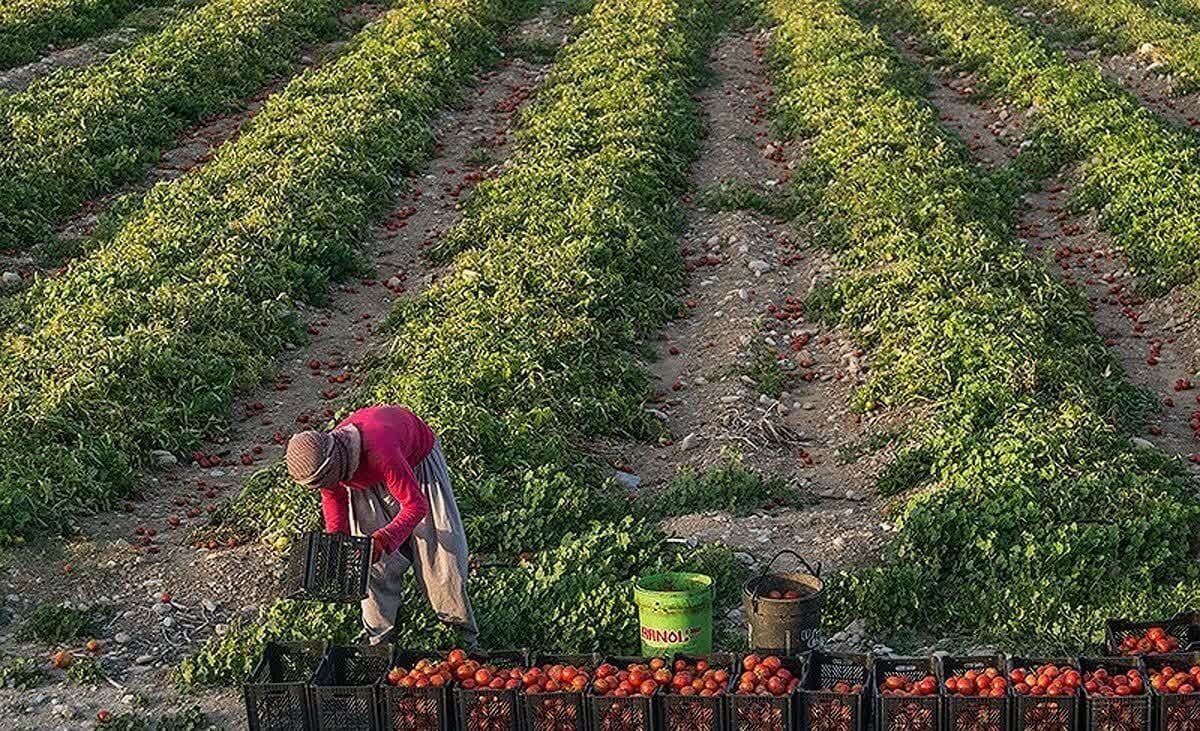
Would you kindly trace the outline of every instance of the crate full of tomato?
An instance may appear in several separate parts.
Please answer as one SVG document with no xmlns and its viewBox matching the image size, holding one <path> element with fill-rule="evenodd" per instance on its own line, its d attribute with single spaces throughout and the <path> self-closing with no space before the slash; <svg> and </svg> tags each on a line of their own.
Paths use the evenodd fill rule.
<svg viewBox="0 0 1200 731">
<path fill-rule="evenodd" d="M 1078 728 L 1079 710 L 1079 695 L 1082 684 L 1082 677 L 1077 660 L 1065 658 L 1042 658 L 1010 657 L 1007 664 L 1009 681 L 1012 695 L 1012 717 L 1013 731 L 1074 731 Z"/>
<path fill-rule="evenodd" d="M 1152 717 L 1155 728 L 1164 731 L 1193 731 L 1200 728 L 1200 651 L 1146 656 L 1143 661 L 1152 691 L 1153 708 Z"/>
<path fill-rule="evenodd" d="M 609 657 L 597 668 L 591 689 L 585 700 L 592 731 L 653 731 L 656 727 L 654 699 L 673 678 L 664 658 Z"/>
<path fill-rule="evenodd" d="M 734 670 L 735 657 L 727 652 L 699 656 L 678 655 L 661 670 L 669 670 L 669 675 L 664 672 L 655 676 L 663 679 L 663 691 L 657 699 L 662 727 L 665 731 L 724 731 L 727 725 L 725 699 Z"/>
<path fill-rule="evenodd" d="M 1152 654 L 1168 654 L 1194 649 L 1200 650 L 1200 612 L 1190 611 L 1180 613 L 1168 619 L 1134 622 L 1124 619 L 1110 619 L 1106 624 L 1106 640 L 1109 652 L 1114 655 L 1138 656 Z"/>
<path fill-rule="evenodd" d="M 534 657 L 531 666 L 522 676 L 521 703 L 521 727 L 527 731 L 585 731 L 587 724 L 585 694 L 599 666 L 599 659 L 596 654 L 584 655 L 542 655 Z"/>
<path fill-rule="evenodd" d="M 959 657 L 950 656 L 942 659 L 943 692 L 942 696 L 943 714 L 948 731 L 1009 731 L 1009 681 L 1005 674 L 1005 659 L 1001 654 Z"/>
<path fill-rule="evenodd" d="M 875 660 L 875 683 L 877 687 L 874 720 L 874 726 L 877 731 L 941 731 L 940 674 L 939 665 L 934 658 L 911 658 L 882 658 Z"/>
<path fill-rule="evenodd" d="M 1148 731 L 1151 727 L 1151 700 L 1149 687 L 1146 683 L 1141 660 L 1136 657 L 1109 657 L 1105 658 L 1084 658 L 1080 660 L 1082 680 L 1084 712 L 1083 721 L 1088 731 Z"/>
<path fill-rule="evenodd" d="M 798 690 L 800 711 L 803 727 L 812 731 L 866 731 L 869 718 L 872 681 L 872 664 L 869 655 L 834 653 L 815 651 L 809 654 L 803 678 Z M 799 728 L 801 724 L 791 724 L 789 728 Z"/>
</svg>

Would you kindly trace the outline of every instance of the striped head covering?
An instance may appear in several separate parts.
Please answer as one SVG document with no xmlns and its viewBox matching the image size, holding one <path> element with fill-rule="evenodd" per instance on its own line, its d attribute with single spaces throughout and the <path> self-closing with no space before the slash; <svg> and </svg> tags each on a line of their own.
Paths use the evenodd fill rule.
<svg viewBox="0 0 1200 731">
<path fill-rule="evenodd" d="M 357 471 L 361 452 L 361 435 L 356 427 L 349 425 L 329 432 L 305 431 L 293 435 L 288 443 L 285 462 L 290 476 L 298 483 L 315 488 L 329 488 L 347 480 Z"/>
</svg>

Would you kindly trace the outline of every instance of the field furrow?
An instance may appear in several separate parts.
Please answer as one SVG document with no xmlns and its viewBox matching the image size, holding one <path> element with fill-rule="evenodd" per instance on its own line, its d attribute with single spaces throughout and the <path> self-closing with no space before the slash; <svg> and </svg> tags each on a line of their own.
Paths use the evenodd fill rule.
<svg viewBox="0 0 1200 731">
<path fill-rule="evenodd" d="M 337 11 L 347 0 L 327 0 L 317 3 L 294 0 L 214 0 L 172 21 L 167 27 L 96 65 L 55 72 L 32 83 L 26 91 L 0 98 L 0 249 L 26 249 L 49 238 L 56 219 L 77 209 L 89 198 L 140 177 L 178 133 L 204 117 L 231 109 L 237 102 L 292 66 L 301 48 L 335 32 Z"/>
<path fill-rule="evenodd" d="M 810 308 L 849 329 L 871 352 L 871 379 L 856 395 L 855 404 L 866 412 L 918 402 L 934 405 L 926 421 L 914 427 L 881 486 L 904 495 L 898 533 L 882 565 L 840 578 L 835 616 L 864 617 L 884 632 L 916 630 L 946 637 L 951 630 L 990 640 L 1051 646 L 1092 642 L 1105 617 L 1165 610 L 1195 592 L 1198 577 L 1185 536 L 1200 518 L 1193 481 L 1162 453 L 1133 445 L 1126 430 L 1156 404 L 1148 392 L 1130 386 L 1094 328 L 1084 301 L 1064 286 L 1010 234 L 1015 195 L 1012 177 L 985 173 L 970 160 L 968 147 L 941 128 L 937 112 L 924 101 L 925 83 L 876 32 L 867 29 L 836 0 L 775 1 L 770 6 L 781 25 L 774 48 L 779 58 L 779 122 L 789 133 L 809 139 L 807 169 L 799 177 L 798 194 L 809 201 L 839 255 L 842 271 L 833 285 L 809 299 Z M 962 601 L 962 586 L 972 587 L 971 601 Z"/>
<path fill-rule="evenodd" d="M 427 155 L 431 141 L 429 119 L 462 79 L 494 55 L 494 35 L 516 7 L 500 0 L 431 0 L 403 4 L 362 33 L 351 50 L 327 66 L 299 76 L 270 101 L 236 142 L 223 146 L 208 164 L 174 181 L 155 186 L 111 236 L 61 274 L 0 303 L 0 408 L 5 418 L 0 444 L 41 434 L 36 447 L 13 453 L 0 472 L 0 529 L 9 536 L 47 523 L 42 507 L 53 502 L 68 511 L 105 504 L 134 485 L 134 469 L 147 463 L 152 448 L 187 453 L 226 425 L 233 392 L 257 381 L 278 351 L 305 338 L 300 306 L 321 299 L 325 283 L 361 269 L 357 246 L 373 217 L 383 211 L 395 172 L 410 169 Z"/>
</svg>

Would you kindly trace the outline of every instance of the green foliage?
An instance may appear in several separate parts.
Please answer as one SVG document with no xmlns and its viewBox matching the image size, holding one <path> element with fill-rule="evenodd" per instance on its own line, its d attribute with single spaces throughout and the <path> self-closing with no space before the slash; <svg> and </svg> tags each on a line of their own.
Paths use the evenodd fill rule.
<svg viewBox="0 0 1200 731">
<path fill-rule="evenodd" d="M 772 0 L 770 7 L 780 24 L 774 43 L 780 127 L 793 135 L 809 135 L 807 170 L 796 177 L 840 254 L 843 276 L 824 297 L 826 313 L 874 350 L 872 377 L 855 397 L 860 409 L 920 402 L 930 415 L 909 431 L 909 453 L 896 464 L 914 478 L 927 468 L 932 483 L 907 499 L 897 522 L 898 532 L 883 565 L 836 578 L 828 602 L 832 621 L 865 615 L 881 631 L 973 632 L 979 641 L 1019 641 L 1048 645 L 1094 641 L 1106 616 L 1159 614 L 1190 603 L 1200 589 L 1200 576 L 1187 539 L 1200 527 L 1200 504 L 1186 474 L 1159 452 L 1134 448 L 1123 428 L 1154 406 L 1151 395 L 1128 385 L 1089 320 L 1086 304 L 1029 256 L 1010 231 L 1011 212 L 998 205 L 980 205 L 979 186 L 997 183 L 972 165 L 963 144 L 940 128 L 936 113 L 906 81 L 905 64 L 876 31 L 866 29 L 835 0 Z M 1019 30 L 998 30 L 983 21 L 1000 17 L 972 0 L 912 0 L 908 5 L 939 21 L 943 42 L 968 45 L 1033 90 L 1051 88 L 1021 71 L 1035 68 L 1045 54 L 1004 55 Z M 1050 117 L 1060 113 L 1061 100 L 1045 94 L 1037 99 Z M 1112 128 L 1123 124 L 1119 106 L 1107 109 Z M 1075 108 L 1076 119 L 1088 119 L 1090 108 Z M 1142 149 L 1129 143 L 1121 154 Z"/>
<path fill-rule="evenodd" d="M 26 641 L 36 641 L 49 644 L 65 643 L 79 638 L 96 634 L 100 625 L 112 616 L 113 610 L 109 605 L 97 605 L 85 608 L 77 608 L 64 605 L 43 604 L 37 607 L 22 623 L 17 632 L 17 638 Z"/>
<path fill-rule="evenodd" d="M 802 500 L 797 490 L 780 477 L 765 477 L 760 473 L 747 468 L 738 459 L 729 459 L 725 464 L 702 472 L 687 468 L 675 476 L 668 485 L 659 492 L 638 500 L 641 512 L 647 519 L 662 518 L 712 510 L 724 510 L 736 515 L 745 515 L 767 503 L 792 506 L 800 506 Z"/>
<path fill-rule="evenodd" d="M 978 0 L 880 0 L 888 18 L 917 30 L 932 47 L 955 63 L 978 70 L 981 83 L 1023 107 L 1037 108 L 1035 136 L 1040 157 L 1079 162 L 1074 205 L 1097 208 L 1100 223 L 1137 269 L 1147 274 L 1140 284 L 1148 292 L 1158 292 L 1194 278 L 1200 258 L 1195 242 L 1200 226 L 1200 139 L 1147 110 L 1137 98 L 1106 79 L 1094 65 L 1071 62 L 1063 53 L 1053 51 L 1003 9 Z M 1126 0 L 1100 3 L 1071 3 L 1077 12 L 1114 19 L 1137 10 Z M 1187 53 L 1170 57 L 1177 65 L 1187 58 L 1200 69 L 1200 36 L 1188 29 Z M 1134 23 L 1120 32 L 1146 40 L 1159 40 L 1146 26 Z M 1038 0 L 1043 3 L 1063 4 L 1057 0 Z"/>
<path fill-rule="evenodd" d="M 66 671 L 66 676 L 69 681 L 77 685 L 90 686 L 96 686 L 103 682 L 106 675 L 100 663 L 92 658 L 79 658 L 74 661 Z"/>
<path fill-rule="evenodd" d="M 794 213 L 792 201 L 784 194 L 776 192 L 767 192 L 755 186 L 739 181 L 724 181 L 717 185 L 700 191 L 696 197 L 696 204 L 700 207 L 716 211 L 737 211 L 748 210 L 779 218 L 791 218 Z"/>
<path fill-rule="evenodd" d="M 118 25 L 127 13 L 148 4 L 157 4 L 167 0 L 26 0 L 22 2 L 6 2 L 0 5 L 0 69 L 32 61 L 52 47 L 69 41 L 87 39 Z"/>
<path fill-rule="evenodd" d="M 234 110 L 239 100 L 291 67 L 301 46 L 333 34 L 337 10 L 347 0 L 213 0 L 176 18 L 164 28 L 99 63 L 76 69 L 63 69 L 34 81 L 26 91 L 6 96 L 0 106 L 0 202 L 0 241 L 8 248 L 23 248 L 48 239 L 55 219 L 78 208 L 88 198 L 140 177 L 166 144 L 173 142 L 178 132 L 208 115 Z"/>
<path fill-rule="evenodd" d="M 757 348 L 747 373 L 761 393 L 777 398 L 787 387 L 791 375 L 785 371 L 781 364 L 778 356 L 774 350 L 764 345 Z"/>
<path fill-rule="evenodd" d="M 552 650 L 634 651 L 638 639 L 631 584 L 638 574 L 686 567 L 714 575 L 722 605 L 737 598 L 737 566 L 727 549 L 684 550 L 669 545 L 651 521 L 635 518 L 627 496 L 576 446 L 593 434 L 653 434 L 640 405 L 650 382 L 631 353 L 641 335 L 664 322 L 677 308 L 675 294 L 684 277 L 676 242 L 677 202 L 698 130 L 691 93 L 702 51 L 715 28 L 704 0 L 600 0 L 582 25 L 583 32 L 562 51 L 546 85 L 523 118 L 519 151 L 502 176 L 481 185 L 460 225 L 448 233 L 435 255 L 454 260 L 455 275 L 414 300 L 401 303 L 390 320 L 393 340 L 356 398 L 360 403 L 403 402 L 429 420 L 444 441 L 472 550 L 500 559 L 470 577 L 469 590 L 488 647 L 529 646 Z M 359 628 L 358 612 L 278 602 L 255 621 L 218 638 L 178 668 L 176 678 L 184 684 L 238 681 L 267 639 L 346 637 Z M 408 646 L 437 647 L 454 642 L 410 582 L 401 600 L 396 640 Z M 273 494 L 281 500 L 289 494 L 281 479 Z"/>
<path fill-rule="evenodd" d="M 0 661 L 0 689 L 27 690 L 35 688 L 42 684 L 46 678 L 46 673 L 41 663 L 33 658 L 14 656 Z"/>
<path fill-rule="evenodd" d="M 256 381 L 283 344 L 303 339 L 291 299 L 317 296 L 331 279 L 357 269 L 355 248 L 373 216 L 385 206 L 392 176 L 412 168 L 431 147 L 429 119 L 464 77 L 495 57 L 494 40 L 514 3 L 501 0 L 412 0 L 373 23 L 339 58 L 301 75 L 269 100 L 246 132 L 218 150 L 211 162 L 172 182 L 156 185 L 109 239 L 97 243 L 64 274 L 0 301 L 0 495 L 0 542 L 41 525 L 51 513 L 58 524 L 81 506 L 103 505 L 134 486 L 134 471 L 153 447 L 185 452 L 225 424 L 234 390 Z M 302 14 L 317 12 L 312 3 L 295 5 Z"/>
</svg>

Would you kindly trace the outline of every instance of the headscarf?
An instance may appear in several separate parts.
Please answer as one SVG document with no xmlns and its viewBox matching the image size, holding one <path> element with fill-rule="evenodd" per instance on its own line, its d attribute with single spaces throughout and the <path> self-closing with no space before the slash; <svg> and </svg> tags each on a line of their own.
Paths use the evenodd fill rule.
<svg viewBox="0 0 1200 731">
<path fill-rule="evenodd" d="M 348 480 L 357 470 L 361 453 L 361 436 L 357 428 L 351 424 L 329 432 L 313 431 L 300 432 L 292 436 L 287 446 L 286 463 L 289 474 L 297 483 L 312 487 L 327 488 Z"/>
</svg>

